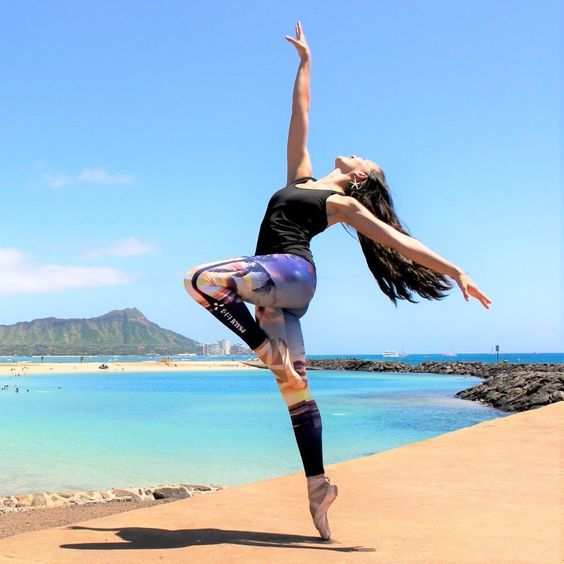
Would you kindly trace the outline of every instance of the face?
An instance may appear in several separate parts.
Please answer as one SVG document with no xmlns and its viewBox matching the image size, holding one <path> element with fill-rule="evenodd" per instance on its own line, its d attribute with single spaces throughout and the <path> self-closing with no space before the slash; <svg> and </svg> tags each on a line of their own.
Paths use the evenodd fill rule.
<svg viewBox="0 0 564 564">
<path fill-rule="evenodd" d="M 379 169 L 379 166 L 374 162 L 354 154 L 349 156 L 338 156 L 335 160 L 335 167 L 340 169 L 345 174 L 354 173 L 361 176 L 367 175 L 371 169 Z"/>
</svg>

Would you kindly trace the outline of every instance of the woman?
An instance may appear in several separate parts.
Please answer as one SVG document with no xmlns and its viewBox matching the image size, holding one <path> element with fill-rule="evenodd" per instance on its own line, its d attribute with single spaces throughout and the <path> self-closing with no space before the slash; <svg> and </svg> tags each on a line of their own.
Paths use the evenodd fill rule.
<svg viewBox="0 0 564 564">
<path fill-rule="evenodd" d="M 397 217 L 383 171 L 376 163 L 355 155 L 337 157 L 333 171 L 319 179 L 314 178 L 306 144 L 309 103 L 310 50 L 299 21 L 295 37 L 285 36 L 298 50 L 300 63 L 295 82 L 287 151 L 287 185 L 271 197 L 260 229 L 255 254 L 195 266 L 188 271 L 184 281 L 187 292 L 213 315 L 239 336 L 273 372 L 289 413 L 306 476 L 310 512 L 315 526 L 323 539 L 330 539 L 327 511 L 339 491 L 324 473 L 322 450 L 322 425 L 319 411 L 309 389 L 305 366 L 305 351 L 299 320 L 305 313 L 316 289 L 316 269 L 309 246 L 311 238 L 337 222 L 356 228 L 362 250 L 369 268 L 383 292 L 397 305 L 396 299 L 414 301 L 410 293 L 415 292 L 427 299 L 441 299 L 452 286 L 446 275 L 457 283 L 467 301 L 471 295 L 488 308 L 492 301 L 482 293 L 467 274 L 408 235 Z M 244 302 L 256 305 L 254 319 Z"/>
</svg>

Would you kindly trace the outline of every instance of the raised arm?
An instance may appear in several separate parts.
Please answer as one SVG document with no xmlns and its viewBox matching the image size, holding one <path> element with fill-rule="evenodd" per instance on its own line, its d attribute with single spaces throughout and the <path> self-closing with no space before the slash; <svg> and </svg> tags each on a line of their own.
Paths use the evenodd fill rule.
<svg viewBox="0 0 564 564">
<path fill-rule="evenodd" d="M 310 101 L 310 66 L 311 60 L 310 51 L 299 20 L 296 25 L 296 38 L 285 36 L 296 48 L 300 57 L 300 62 L 293 88 L 292 111 L 288 136 L 287 151 L 287 183 L 304 176 L 312 176 L 312 168 L 309 153 L 307 148 L 308 116 Z"/>
<path fill-rule="evenodd" d="M 476 285 L 469 276 L 460 268 L 434 252 L 418 240 L 405 234 L 378 218 L 365 206 L 354 198 L 348 196 L 332 195 L 332 205 L 337 211 L 339 220 L 348 224 L 363 235 L 382 245 L 392 248 L 402 255 L 436 272 L 447 275 L 457 283 L 467 302 L 470 295 L 478 299 L 487 310 L 492 302 Z"/>
</svg>

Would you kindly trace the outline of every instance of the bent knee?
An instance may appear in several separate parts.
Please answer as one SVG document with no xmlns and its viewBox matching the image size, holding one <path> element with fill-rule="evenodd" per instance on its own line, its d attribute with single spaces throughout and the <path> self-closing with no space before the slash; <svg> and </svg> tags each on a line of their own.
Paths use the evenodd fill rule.
<svg viewBox="0 0 564 564">
<path fill-rule="evenodd" d="M 192 267 L 185 273 L 184 278 L 184 286 L 186 290 L 192 297 L 196 297 L 197 293 L 197 286 L 198 278 L 202 273 L 205 269 L 203 265 L 197 265 Z"/>
</svg>

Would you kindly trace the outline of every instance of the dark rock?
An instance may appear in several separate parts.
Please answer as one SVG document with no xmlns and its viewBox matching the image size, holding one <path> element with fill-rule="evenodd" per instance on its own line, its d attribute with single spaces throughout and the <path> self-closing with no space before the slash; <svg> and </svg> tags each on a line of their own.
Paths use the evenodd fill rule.
<svg viewBox="0 0 564 564">
<path fill-rule="evenodd" d="M 212 491 L 213 489 L 212 487 L 208 485 L 188 484 L 181 484 L 181 485 L 189 490 L 200 491 Z"/>
<path fill-rule="evenodd" d="M 161 487 L 153 490 L 153 495 L 155 499 L 181 499 L 186 498 L 191 496 L 190 492 L 184 487 Z"/>
</svg>

